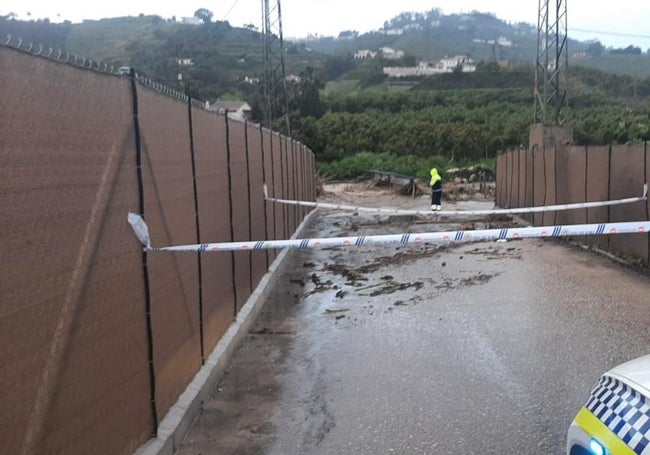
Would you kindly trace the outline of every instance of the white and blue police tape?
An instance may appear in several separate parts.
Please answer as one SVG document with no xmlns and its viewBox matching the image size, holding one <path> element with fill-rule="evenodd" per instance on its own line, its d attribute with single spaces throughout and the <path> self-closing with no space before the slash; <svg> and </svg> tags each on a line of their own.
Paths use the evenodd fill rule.
<svg viewBox="0 0 650 455">
<path fill-rule="evenodd" d="M 388 208 L 375 208 L 326 203 L 281 199 L 268 197 L 268 191 L 266 185 L 264 185 L 264 191 L 265 199 L 269 201 L 283 204 L 304 206 L 315 208 L 324 208 L 358 212 L 364 212 L 388 214 L 415 215 L 444 215 L 448 216 L 463 215 L 490 215 L 519 214 L 592 208 L 626 204 L 635 203 L 647 200 L 648 185 L 645 183 L 642 196 L 615 200 L 588 202 L 543 206 L 503 209 L 473 210 L 460 210 L 454 211 L 444 210 L 440 211 L 420 210 L 412 210 Z"/>
<path fill-rule="evenodd" d="M 136 234 L 146 250 L 151 251 L 190 252 L 238 251 L 246 250 L 251 251 L 270 249 L 299 248 L 319 248 L 399 244 L 438 243 L 453 243 L 520 239 L 591 235 L 629 234 L 650 232 L 650 222 L 646 221 L 632 222 L 554 226 L 453 231 L 346 237 L 281 240 L 269 240 L 197 244 L 151 248 L 148 236 L 142 237 Z M 133 226 L 140 226 L 140 232 L 144 223 L 140 216 L 130 213 L 128 222 Z"/>
</svg>

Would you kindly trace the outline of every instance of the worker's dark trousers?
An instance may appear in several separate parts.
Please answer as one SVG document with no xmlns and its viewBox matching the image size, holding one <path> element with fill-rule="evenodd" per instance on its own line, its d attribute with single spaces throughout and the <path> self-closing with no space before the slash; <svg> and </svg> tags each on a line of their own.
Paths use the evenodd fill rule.
<svg viewBox="0 0 650 455">
<path fill-rule="evenodd" d="M 441 205 L 442 185 L 441 181 L 437 181 L 433 186 L 432 189 L 432 205 Z"/>
</svg>

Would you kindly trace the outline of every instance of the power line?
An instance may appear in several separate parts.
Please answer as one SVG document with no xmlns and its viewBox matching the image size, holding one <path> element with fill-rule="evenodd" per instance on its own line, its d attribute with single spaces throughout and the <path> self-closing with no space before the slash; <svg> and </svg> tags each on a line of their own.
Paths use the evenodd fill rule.
<svg viewBox="0 0 650 455">
<path fill-rule="evenodd" d="M 226 13 L 223 18 L 223 21 L 225 21 L 229 15 L 233 10 L 239 2 L 241 0 L 235 0 L 231 7 L 230 8 Z"/>
<path fill-rule="evenodd" d="M 595 30 L 575 28 L 568 29 L 573 32 L 578 32 L 593 33 L 597 34 L 615 36 L 635 38 L 650 39 L 650 35 L 631 34 L 615 32 L 611 32 L 599 30 Z"/>
</svg>

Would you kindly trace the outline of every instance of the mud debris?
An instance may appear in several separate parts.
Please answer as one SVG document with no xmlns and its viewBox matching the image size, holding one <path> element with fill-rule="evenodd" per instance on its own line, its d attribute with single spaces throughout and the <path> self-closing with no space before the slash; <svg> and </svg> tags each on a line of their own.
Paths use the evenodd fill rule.
<svg viewBox="0 0 650 455">
<path fill-rule="evenodd" d="M 381 295 L 387 295 L 392 294 L 396 292 L 405 290 L 411 288 L 415 288 L 416 291 L 420 290 L 424 285 L 424 283 L 420 281 L 412 283 L 397 283 L 392 281 L 382 286 L 380 289 L 374 291 L 369 294 L 370 296 L 375 297 Z"/>
<path fill-rule="evenodd" d="M 373 262 L 363 266 L 360 266 L 357 270 L 361 273 L 371 273 L 390 265 L 401 265 L 416 261 L 423 258 L 430 257 L 437 251 L 437 248 L 432 248 L 426 247 L 422 250 L 416 251 L 399 252 L 391 256 L 385 256 L 379 257 Z"/>
<path fill-rule="evenodd" d="M 342 313 L 350 311 L 349 309 L 326 309 L 325 312 L 325 314 L 335 314 Z"/>
<path fill-rule="evenodd" d="M 295 331 L 279 330 L 275 330 L 268 327 L 262 327 L 261 329 L 257 330 L 249 330 L 249 334 L 256 335 L 295 335 Z"/>
<path fill-rule="evenodd" d="M 343 276 L 348 282 L 353 283 L 360 281 L 369 281 L 362 274 L 353 270 L 344 265 L 338 264 L 325 264 L 323 270 L 337 275 Z"/>
</svg>

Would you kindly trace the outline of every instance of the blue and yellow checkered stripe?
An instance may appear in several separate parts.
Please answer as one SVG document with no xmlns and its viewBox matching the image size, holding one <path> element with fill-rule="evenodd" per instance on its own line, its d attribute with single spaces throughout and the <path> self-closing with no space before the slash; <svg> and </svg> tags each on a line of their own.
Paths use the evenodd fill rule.
<svg viewBox="0 0 650 455">
<path fill-rule="evenodd" d="M 592 390 L 590 398 L 586 405 L 576 418 L 577 423 L 585 430 L 605 443 L 613 454 L 625 454 L 650 455 L 650 406 L 646 397 L 626 384 L 614 378 L 604 375 Z"/>
</svg>

